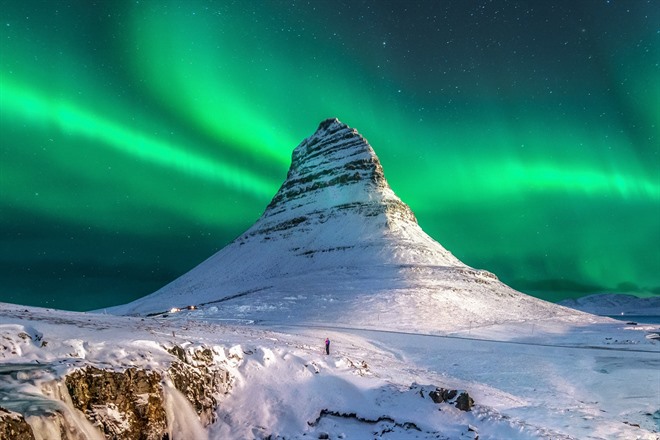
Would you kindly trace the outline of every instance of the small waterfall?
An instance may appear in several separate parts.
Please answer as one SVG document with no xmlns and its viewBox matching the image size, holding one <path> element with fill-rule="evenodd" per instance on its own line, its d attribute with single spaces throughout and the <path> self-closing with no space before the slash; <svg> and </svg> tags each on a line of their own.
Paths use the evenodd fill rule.
<svg viewBox="0 0 660 440">
<path fill-rule="evenodd" d="M 42 413 L 44 414 L 26 416 L 25 419 L 30 426 L 35 440 L 61 440 L 60 427 L 61 426 L 59 417 L 54 413 Z"/>
<path fill-rule="evenodd" d="M 168 425 L 169 437 L 172 440 L 185 440 L 189 439 L 202 440 L 208 440 L 208 434 L 202 425 L 197 414 L 194 410 L 189 402 L 183 395 L 168 379 L 163 382 L 163 391 L 164 403 Z"/>
<path fill-rule="evenodd" d="M 101 430 L 93 425 L 80 410 L 75 408 L 65 383 L 46 365 L 0 365 L 0 404 L 6 409 L 22 415 L 31 429 L 35 440 L 106 440 Z M 195 410 L 182 393 L 176 389 L 169 378 L 162 382 L 163 403 L 167 424 L 167 431 L 170 440 L 209 440 L 209 435 Z"/>
<path fill-rule="evenodd" d="M 105 440 L 104 435 L 88 421 L 82 413 L 74 407 L 66 386 L 56 380 L 41 383 L 42 392 L 45 397 L 41 402 L 31 405 L 31 414 L 25 417 L 27 423 L 31 426 L 35 440 L 61 440 L 61 430 L 66 433 L 65 438 L 69 440 Z"/>
<path fill-rule="evenodd" d="M 68 391 L 65 385 L 54 378 L 54 374 L 48 365 L 22 364 L 0 364 L 0 400 L 4 408 L 22 414 L 25 420 L 31 428 L 35 440 L 105 440 L 104 436 L 85 418 L 84 414 L 74 407 Z"/>
</svg>

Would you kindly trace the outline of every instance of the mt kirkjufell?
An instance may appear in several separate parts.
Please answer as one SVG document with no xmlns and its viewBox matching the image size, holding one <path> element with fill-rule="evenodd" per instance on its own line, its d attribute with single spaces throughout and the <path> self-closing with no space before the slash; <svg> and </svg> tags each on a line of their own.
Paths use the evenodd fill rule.
<svg viewBox="0 0 660 440">
<path fill-rule="evenodd" d="M 396 330 L 433 332 L 512 321 L 547 318 L 576 319 L 581 313 L 522 294 L 503 284 L 492 273 L 471 268 L 460 261 L 422 230 L 410 208 L 398 198 L 388 185 L 379 160 L 369 143 L 355 130 L 335 119 L 322 121 L 316 132 L 295 148 L 287 178 L 257 222 L 233 242 L 187 273 L 149 296 L 109 310 L 121 314 L 149 314 L 192 305 L 219 319 L 243 319 L 261 321 L 282 321 L 290 317 L 301 323 L 327 323 L 355 327 L 385 326 Z"/>
</svg>

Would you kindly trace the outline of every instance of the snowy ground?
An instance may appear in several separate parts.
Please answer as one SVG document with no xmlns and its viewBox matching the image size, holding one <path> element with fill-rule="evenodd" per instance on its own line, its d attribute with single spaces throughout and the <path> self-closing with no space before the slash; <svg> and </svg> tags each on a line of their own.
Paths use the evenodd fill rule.
<svg viewBox="0 0 660 440">
<path fill-rule="evenodd" d="M 113 368 L 130 361 L 131 365 L 157 366 L 169 358 L 163 347 L 204 345 L 213 347 L 217 361 L 224 363 L 236 380 L 230 394 L 220 397 L 219 420 L 207 430 L 210 439 L 278 438 L 297 439 L 307 438 L 354 439 L 378 438 L 391 439 L 574 439 L 660 439 L 660 341 L 649 337 L 660 332 L 660 325 L 630 325 L 612 320 L 578 326 L 552 321 L 540 321 L 472 328 L 448 335 L 413 334 L 377 329 L 340 328 L 327 323 L 312 326 L 278 322 L 255 324 L 248 321 L 214 320 L 213 315 L 199 311 L 178 313 L 165 318 L 134 318 L 55 311 L 0 303 L 0 372 L 47 364 L 44 379 L 79 365 L 83 360 Z M 0 382 L 0 406 L 18 408 L 28 400 L 37 398 L 38 386 L 5 379 Z M 447 403 L 434 404 L 427 394 L 437 387 L 465 390 L 476 400 L 471 412 L 464 412 Z M 322 348 L 325 337 L 331 338 L 331 355 L 325 356 Z"/>
</svg>

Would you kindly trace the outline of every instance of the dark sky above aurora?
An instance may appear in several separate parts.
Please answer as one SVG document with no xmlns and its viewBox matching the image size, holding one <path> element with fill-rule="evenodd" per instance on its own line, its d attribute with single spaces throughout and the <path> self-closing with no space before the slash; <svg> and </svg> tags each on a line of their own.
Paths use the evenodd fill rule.
<svg viewBox="0 0 660 440">
<path fill-rule="evenodd" d="M 467 264 L 490 270 L 516 289 L 550 299 L 607 291 L 660 294 L 660 4 L 656 1 L 313 1 L 0 1 L 0 301 L 82 310 L 123 303 L 156 290 L 222 248 L 256 220 L 284 180 L 293 148 L 327 117 L 336 117 L 360 131 L 377 151 L 392 189 L 415 211 L 422 228 Z"/>
</svg>

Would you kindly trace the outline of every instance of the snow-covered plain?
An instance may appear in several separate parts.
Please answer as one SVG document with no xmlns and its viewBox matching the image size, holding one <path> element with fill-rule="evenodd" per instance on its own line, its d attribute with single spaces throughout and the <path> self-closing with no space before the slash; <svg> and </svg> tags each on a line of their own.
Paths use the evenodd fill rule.
<svg viewBox="0 0 660 440">
<path fill-rule="evenodd" d="M 213 308 L 180 312 L 163 317 L 140 318 L 57 311 L 4 304 L 0 306 L 1 365 L 0 406 L 23 411 L 35 402 L 53 401 L 40 386 L 86 363 L 114 370 L 134 366 L 157 368 L 170 361 L 166 347 L 212 347 L 216 361 L 226 367 L 235 380 L 230 394 L 218 396 L 218 420 L 203 432 L 210 439 L 288 438 L 387 439 L 602 439 L 660 439 L 660 343 L 646 336 L 660 332 L 659 325 L 632 325 L 612 320 L 569 324 L 556 320 L 523 322 L 467 329 L 457 333 L 441 335 L 414 334 L 375 328 L 365 329 L 340 327 L 330 321 L 299 325 L 293 320 L 261 324 L 218 318 Z M 447 403 L 435 404 L 427 395 L 437 387 L 467 391 L 476 403 L 470 412 L 461 411 Z M 178 438 L 187 438 L 194 429 L 188 419 Z M 328 336 L 332 342 L 330 356 L 323 353 L 323 341 Z M 32 374 L 7 374 L 21 369 L 30 370 Z"/>
</svg>

